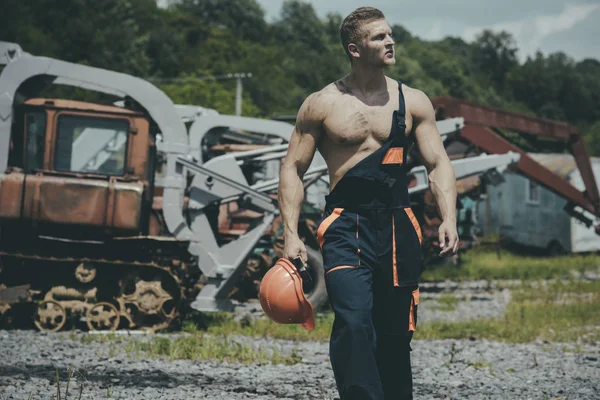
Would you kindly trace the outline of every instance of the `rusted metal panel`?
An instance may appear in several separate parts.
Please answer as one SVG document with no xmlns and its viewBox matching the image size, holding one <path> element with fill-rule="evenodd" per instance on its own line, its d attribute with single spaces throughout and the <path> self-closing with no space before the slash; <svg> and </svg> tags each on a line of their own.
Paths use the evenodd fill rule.
<svg viewBox="0 0 600 400">
<path fill-rule="evenodd" d="M 43 106 L 46 108 L 69 109 L 83 111 L 103 112 L 115 114 L 137 115 L 141 117 L 142 113 L 119 107 L 85 102 L 71 100 L 47 98 L 33 98 L 27 100 L 24 104 L 35 106 Z"/>
<path fill-rule="evenodd" d="M 136 133 L 129 133 L 129 145 L 127 161 L 127 166 L 130 173 L 138 179 L 147 182 L 149 177 L 148 163 L 149 159 L 150 140 L 149 133 L 150 129 L 148 120 L 142 118 L 133 118 L 131 122 Z"/>
<path fill-rule="evenodd" d="M 573 134 L 577 134 L 577 129 L 566 123 L 531 116 L 520 113 L 512 112 L 446 96 L 432 98 L 432 102 L 435 108 L 444 110 L 444 117 L 463 117 L 466 124 L 493 127 L 503 129 L 516 130 L 525 133 L 565 139 L 567 139 Z"/>
<path fill-rule="evenodd" d="M 109 227 L 131 230 L 139 230 L 140 226 L 141 208 L 143 189 L 142 183 L 118 183 L 115 184 L 113 195 L 114 201 L 113 221 L 109 221 Z"/>
<path fill-rule="evenodd" d="M 143 184 L 136 182 L 122 182 L 43 175 L 26 176 L 25 198 L 23 212 L 24 217 L 36 221 L 59 224 L 94 226 L 104 228 L 113 228 L 131 230 L 139 230 L 143 189 Z"/>
<path fill-rule="evenodd" d="M 24 174 L 20 171 L 13 171 L 7 174 L 0 175 L 0 219 L 8 219 L 13 220 L 21 218 L 21 208 L 23 192 Z"/>
<path fill-rule="evenodd" d="M 503 138 L 487 129 L 480 126 L 467 125 L 463 129 L 460 134 L 463 137 L 478 146 L 487 153 L 500 154 L 510 151 L 518 152 L 522 155 L 516 167 L 531 179 L 545 186 L 559 195 L 580 206 L 593 213 L 595 212 L 593 205 L 587 199 L 584 195 L 575 188 L 567 181 L 535 161 L 519 148 L 507 141 Z"/>
</svg>

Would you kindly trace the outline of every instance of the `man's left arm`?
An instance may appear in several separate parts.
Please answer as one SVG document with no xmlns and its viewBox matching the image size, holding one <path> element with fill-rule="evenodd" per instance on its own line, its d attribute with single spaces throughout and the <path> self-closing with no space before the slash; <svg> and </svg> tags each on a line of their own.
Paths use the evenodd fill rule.
<svg viewBox="0 0 600 400">
<path fill-rule="evenodd" d="M 440 256 L 456 254 L 459 243 L 457 231 L 456 210 L 456 180 L 454 170 L 444 147 L 436 124 L 434 109 L 428 97 L 420 90 L 412 89 L 414 95 L 410 105 L 410 111 L 413 118 L 413 130 L 417 144 L 427 170 L 431 191 L 435 198 L 437 206 L 443 221 L 439 228 L 439 241 L 441 249 Z"/>
</svg>

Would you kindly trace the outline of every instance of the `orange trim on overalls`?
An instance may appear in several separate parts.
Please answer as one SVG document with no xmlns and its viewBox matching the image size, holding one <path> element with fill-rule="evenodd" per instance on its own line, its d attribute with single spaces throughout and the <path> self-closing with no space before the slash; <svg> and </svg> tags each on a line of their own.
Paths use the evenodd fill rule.
<svg viewBox="0 0 600 400">
<path fill-rule="evenodd" d="M 403 150 L 405 150 L 401 147 L 393 147 L 388 149 L 383 159 L 382 164 L 403 164 Z"/>
<path fill-rule="evenodd" d="M 398 277 L 397 267 L 396 254 L 396 243 L 395 226 L 395 222 L 393 216 L 392 217 L 392 246 L 393 268 L 393 278 L 394 286 L 399 286 Z"/>
<path fill-rule="evenodd" d="M 357 266 L 338 266 L 333 268 L 328 271 L 327 271 L 326 275 L 336 270 L 343 269 L 355 269 L 359 267 Z"/>
<path fill-rule="evenodd" d="M 361 249 L 360 251 L 359 232 L 359 215 L 357 212 L 356 219 L 356 230 L 357 248 L 358 264 L 360 267 L 360 255 Z"/>
<path fill-rule="evenodd" d="M 317 237 L 319 241 L 321 249 L 322 248 L 325 240 L 324 235 L 326 231 L 333 222 L 338 218 L 339 218 L 344 208 L 335 208 L 331 214 L 321 223 L 317 230 Z"/>
<path fill-rule="evenodd" d="M 422 235 L 420 226 L 418 221 L 411 208 L 406 208 L 404 209 L 408 216 L 417 234 L 420 244 L 422 244 Z"/>
<path fill-rule="evenodd" d="M 416 307 L 419 303 L 420 297 L 420 292 L 418 287 L 417 289 L 412 292 L 410 307 L 409 314 L 409 331 L 416 331 L 416 325 L 414 317 L 415 305 Z"/>
</svg>

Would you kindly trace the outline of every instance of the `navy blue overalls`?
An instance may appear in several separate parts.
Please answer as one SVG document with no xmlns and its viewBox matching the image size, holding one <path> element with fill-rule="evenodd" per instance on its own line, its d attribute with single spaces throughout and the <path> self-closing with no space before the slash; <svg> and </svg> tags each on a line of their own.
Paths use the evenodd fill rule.
<svg viewBox="0 0 600 400">
<path fill-rule="evenodd" d="M 394 113 L 390 135 L 382 147 L 359 162 L 346 173 L 326 198 L 326 206 L 317 233 L 323 255 L 327 290 L 330 303 L 335 314 L 335 319 L 330 340 L 330 358 L 341 399 L 371 399 L 384 400 L 412 399 L 412 375 L 410 359 L 410 342 L 416 326 L 419 297 L 418 283 L 421 270 L 421 233 L 419 225 L 410 207 L 406 169 L 404 163 L 410 140 L 405 134 L 405 105 L 401 82 L 399 82 L 400 106 Z"/>
</svg>

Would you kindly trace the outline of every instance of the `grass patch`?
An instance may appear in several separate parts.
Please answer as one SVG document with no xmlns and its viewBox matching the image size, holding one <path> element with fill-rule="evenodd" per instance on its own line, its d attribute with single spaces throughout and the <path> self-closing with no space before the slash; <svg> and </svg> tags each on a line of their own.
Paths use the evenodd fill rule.
<svg viewBox="0 0 600 400">
<path fill-rule="evenodd" d="M 74 341 L 78 341 L 84 344 L 88 344 L 93 342 L 106 343 L 110 343 L 117 342 L 123 340 L 123 336 L 118 335 L 114 333 L 100 334 L 77 334 L 72 331 L 69 336 L 70 339 Z"/>
<path fill-rule="evenodd" d="M 445 265 L 437 267 L 430 267 L 424 270 L 422 276 L 422 281 L 436 281 L 449 279 L 458 280 L 467 280 L 482 279 L 486 280 L 505 279 L 537 280 L 546 279 L 567 279 L 572 277 L 573 271 L 581 273 L 588 271 L 598 271 L 600 267 L 600 255 L 569 255 L 557 257 L 534 257 L 522 256 L 511 253 L 506 250 L 502 250 L 500 259 L 495 251 L 483 248 L 476 248 L 462 254 L 462 261 L 460 265 Z"/>
<path fill-rule="evenodd" d="M 433 308 L 442 311 L 454 311 L 459 301 L 456 297 L 456 296 L 449 294 L 443 294 L 437 299 L 438 305 L 438 306 Z"/>
<path fill-rule="evenodd" d="M 233 362 L 245 364 L 254 363 L 267 363 L 291 365 L 301 362 L 302 358 L 298 354 L 295 348 L 289 356 L 280 354 L 276 349 L 270 350 L 255 347 L 225 338 L 218 338 L 196 334 L 191 336 L 179 337 L 173 340 L 166 337 L 154 337 L 149 341 L 145 342 L 132 340 L 127 343 L 125 349 L 129 355 L 137 358 L 150 357 L 166 357 L 172 360 L 178 359 L 197 360 L 216 360 L 222 362 Z"/>
<path fill-rule="evenodd" d="M 138 338 L 126 337 L 111 333 L 104 335 L 95 335 L 91 334 L 79 335 L 71 332 L 70 339 L 86 344 L 93 342 L 106 343 L 109 347 L 109 357 L 113 357 L 124 350 L 131 357 L 137 358 L 158 357 L 165 357 L 171 360 L 181 359 L 194 360 L 216 360 L 222 362 L 235 362 L 244 364 L 255 363 L 267 363 L 292 365 L 302 361 L 297 349 L 293 349 L 290 355 L 283 355 L 276 349 L 268 349 L 240 343 L 226 336 L 217 337 L 204 333 L 188 323 L 185 330 L 191 335 L 173 337 L 163 336 L 155 336 L 148 338 Z"/>
<path fill-rule="evenodd" d="M 539 339 L 554 342 L 570 342 L 580 340 L 587 342 L 600 341 L 600 329 L 592 329 L 600 324 L 600 282 L 573 281 L 548 283 L 528 281 L 513 289 L 511 301 L 503 318 L 455 322 L 443 322 L 419 323 L 414 339 L 457 339 L 470 338 L 496 340 L 514 343 L 526 343 Z M 229 313 L 210 314 L 207 319 L 208 333 L 225 337 L 236 334 L 255 337 L 265 337 L 296 340 L 328 340 L 333 322 L 333 314 L 328 314 L 318 317 L 315 331 L 309 333 L 296 325 L 279 325 L 265 318 L 244 323 L 236 322 Z M 459 301 L 454 295 L 441 295 L 438 301 L 442 307 L 455 308 Z M 199 329 L 192 324 L 185 324 L 184 329 L 190 332 L 195 332 Z"/>
<path fill-rule="evenodd" d="M 570 282 L 565 284 L 558 282 L 546 285 L 536 285 L 527 284 L 513 291 L 513 298 L 507 309 L 503 318 L 457 322 L 435 322 L 419 325 L 415 334 L 415 339 L 455 339 L 470 338 L 496 340 L 517 343 L 531 342 L 538 339 L 553 342 L 570 342 L 579 340 L 592 343 L 600 340 L 600 330 L 589 328 L 600 325 L 600 281 L 594 282 Z"/>
<path fill-rule="evenodd" d="M 232 315 L 228 313 L 212 313 L 206 315 L 205 322 L 207 326 L 207 333 L 217 336 L 225 337 L 233 335 L 243 335 L 253 337 L 265 337 L 281 339 L 307 341 L 325 341 L 329 339 L 334 317 L 332 313 L 329 313 L 316 316 L 315 321 L 315 328 L 311 333 L 296 324 L 278 324 L 265 317 L 257 320 L 246 320 L 241 322 L 235 321 Z M 183 330 L 192 333 L 197 332 L 199 329 L 195 324 L 188 322 L 183 325 Z"/>
</svg>

